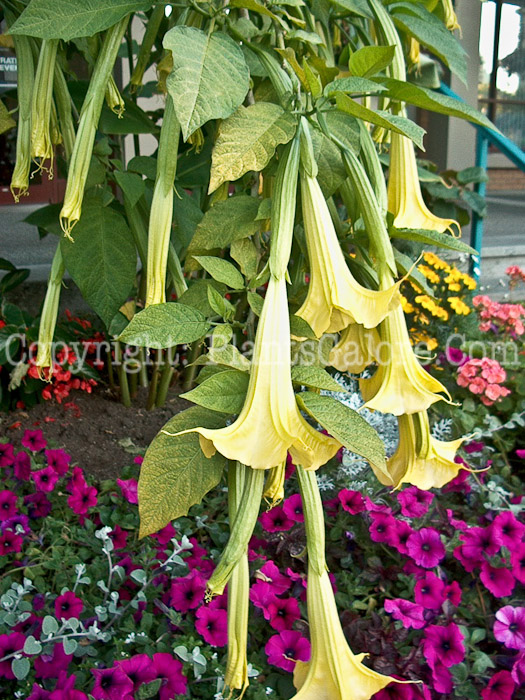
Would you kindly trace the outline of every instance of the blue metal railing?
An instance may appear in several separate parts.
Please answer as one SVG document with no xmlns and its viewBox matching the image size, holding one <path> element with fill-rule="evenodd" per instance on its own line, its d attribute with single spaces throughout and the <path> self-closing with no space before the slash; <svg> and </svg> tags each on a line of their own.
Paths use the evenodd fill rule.
<svg viewBox="0 0 525 700">
<path fill-rule="evenodd" d="M 473 124 L 477 130 L 476 149 L 476 166 L 487 170 L 489 144 L 493 145 L 521 170 L 525 172 L 525 152 L 519 148 L 516 144 L 499 132 L 491 130 L 481 125 Z M 471 273 L 477 280 L 480 274 L 482 241 L 483 237 L 483 218 L 473 211 L 472 215 L 470 244 L 477 252 L 476 256 L 472 255 L 471 264 Z M 448 85 L 442 83 L 438 91 L 449 97 L 463 101 Z M 481 197 L 485 196 L 486 182 L 475 183 L 475 190 Z"/>
</svg>

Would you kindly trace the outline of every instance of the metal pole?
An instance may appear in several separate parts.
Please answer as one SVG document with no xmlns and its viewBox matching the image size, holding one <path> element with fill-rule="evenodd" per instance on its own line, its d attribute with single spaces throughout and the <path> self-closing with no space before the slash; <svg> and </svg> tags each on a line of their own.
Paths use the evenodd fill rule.
<svg viewBox="0 0 525 700">
<path fill-rule="evenodd" d="M 481 254 L 483 234 L 483 218 L 473 211 L 472 216 L 470 245 L 477 251 L 477 255 L 472 255 L 470 262 L 470 271 L 475 280 L 479 279 L 481 268 Z M 483 130 L 478 128 L 476 143 L 476 166 L 486 170 L 488 159 L 488 150 L 489 142 Z M 486 181 L 475 183 L 474 189 L 481 197 L 485 197 L 486 187 Z"/>
</svg>

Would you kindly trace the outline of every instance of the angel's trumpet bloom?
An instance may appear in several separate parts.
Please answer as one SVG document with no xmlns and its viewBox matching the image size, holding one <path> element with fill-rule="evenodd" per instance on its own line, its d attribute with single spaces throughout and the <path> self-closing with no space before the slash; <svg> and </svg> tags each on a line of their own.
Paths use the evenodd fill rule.
<svg viewBox="0 0 525 700">
<path fill-rule="evenodd" d="M 411 415 L 403 415 L 398 417 L 399 432 L 399 441 L 397 449 L 393 456 L 387 461 L 387 469 L 391 477 L 391 483 L 387 483 L 383 472 L 376 471 L 376 475 L 381 483 L 397 487 L 404 483 L 414 485 L 423 490 L 427 490 L 431 488 L 440 488 L 456 477 L 460 470 L 465 468 L 463 464 L 459 464 L 454 461 L 457 451 L 465 438 L 445 442 L 438 440 L 431 436 L 429 426 L 427 411 Z"/>
<path fill-rule="evenodd" d="M 17 61 L 17 67 L 18 119 L 18 124 L 16 148 L 16 160 L 10 185 L 11 192 L 16 203 L 20 201 L 20 197 L 28 194 L 29 178 L 31 167 L 31 126 L 32 98 L 34 79 L 34 65 L 29 36 L 13 35 Z"/>
<path fill-rule="evenodd" d="M 52 346 L 53 339 L 58 313 L 61 286 L 65 268 L 61 252 L 60 244 L 58 245 L 53 259 L 45 298 L 40 321 L 38 340 L 38 349 L 36 361 L 36 366 L 41 377 L 46 377 L 49 371 L 53 367 Z"/>
<path fill-rule="evenodd" d="M 291 379 L 290 358 L 290 330 L 285 278 L 270 278 L 264 304 L 257 331 L 249 385 L 243 409 L 234 423 L 224 428 L 213 430 L 199 427 L 187 432 L 198 432 L 201 436 L 201 447 L 209 458 L 217 450 L 229 459 L 237 460 L 256 469 L 268 469 L 282 464 L 289 450 L 294 463 L 302 463 L 308 469 L 316 469 L 327 462 L 342 447 L 338 441 L 317 431 L 301 416 L 296 403 Z"/>
<path fill-rule="evenodd" d="M 58 45 L 58 40 L 43 40 L 40 52 L 37 68 L 32 99 L 31 131 L 31 158 L 39 160 L 38 170 L 47 170 L 50 180 L 53 176 L 53 141 L 51 128 L 53 104 L 52 98 L 54 69 Z M 47 160 L 51 161 L 48 168 L 44 165 Z M 56 113 L 54 122 L 56 125 Z"/>
<path fill-rule="evenodd" d="M 282 464 L 269 470 L 263 495 L 264 500 L 265 500 L 270 508 L 272 508 L 284 500 L 284 487 L 286 468 L 286 462 L 283 462 Z"/>
<path fill-rule="evenodd" d="M 424 202 L 421 191 L 418 175 L 416 159 L 413 145 L 410 139 L 392 131 L 391 137 L 390 158 L 390 172 L 388 186 L 388 209 L 394 216 L 394 226 L 399 229 L 418 229 L 435 230 L 441 232 L 448 230 L 454 225 L 459 226 L 454 220 L 441 218 L 431 213 Z"/>
<path fill-rule="evenodd" d="M 459 29 L 461 34 L 461 28 L 458 22 L 457 16 L 454 9 L 453 4 L 451 0 L 442 0 L 442 4 L 444 17 L 444 22 L 446 27 L 449 31 L 453 31 Z"/>
<path fill-rule="evenodd" d="M 333 348 L 330 353 L 329 360 L 331 365 L 342 372 L 349 372 L 355 374 L 359 374 L 377 358 L 377 347 L 381 341 L 378 333 L 376 329 L 367 329 L 359 324 L 351 324 L 341 333 L 340 340 Z"/>
<path fill-rule="evenodd" d="M 367 379 L 360 379 L 360 385 L 366 408 L 395 415 L 410 414 L 427 410 L 430 405 L 445 398 L 440 394 L 445 393 L 450 401 L 450 396 L 446 388 L 421 366 L 411 346 L 405 318 L 401 305 L 388 315 L 381 325 L 380 332 L 382 341 L 378 347 L 378 368 L 373 376 Z"/>
<path fill-rule="evenodd" d="M 303 218 L 311 270 L 311 279 L 306 299 L 296 314 L 305 320 L 319 337 L 326 332 L 336 332 L 345 328 L 352 323 L 360 323 L 366 328 L 375 328 L 399 302 L 398 288 L 399 283 L 380 291 L 369 290 L 361 285 L 355 280 L 347 266 L 337 236 L 326 201 L 316 178 L 310 177 L 303 171 L 301 175 L 301 183 Z"/>
</svg>

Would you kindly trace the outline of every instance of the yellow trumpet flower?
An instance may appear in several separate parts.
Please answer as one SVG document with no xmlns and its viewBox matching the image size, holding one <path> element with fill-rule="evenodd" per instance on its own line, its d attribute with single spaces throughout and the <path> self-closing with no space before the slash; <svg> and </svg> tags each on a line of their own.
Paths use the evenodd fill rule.
<svg viewBox="0 0 525 700">
<path fill-rule="evenodd" d="M 355 374 L 359 374 L 376 359 L 377 353 L 376 349 L 381 341 L 378 333 L 376 329 L 367 329 L 359 324 L 351 324 L 342 332 L 339 341 L 330 352 L 329 361 L 332 366 L 342 372 L 346 371 Z"/>
<path fill-rule="evenodd" d="M 456 14 L 451 0 L 442 0 L 442 4 L 444 17 L 444 20 L 446 27 L 449 31 L 453 31 L 459 29 L 461 35 L 461 27 L 458 22 L 457 16 Z"/>
<path fill-rule="evenodd" d="M 303 218 L 311 270 L 311 279 L 306 299 L 296 314 L 305 320 L 319 337 L 326 332 L 336 332 L 345 328 L 352 323 L 362 324 L 366 328 L 375 328 L 399 302 L 398 283 L 387 289 L 376 291 L 365 288 L 356 281 L 347 266 L 337 236 L 326 201 L 316 178 L 308 176 L 303 170 L 301 174 L 301 183 Z"/>
<path fill-rule="evenodd" d="M 394 216 L 394 226 L 399 229 L 418 229 L 435 230 L 442 233 L 447 230 L 451 230 L 452 225 L 460 226 L 454 220 L 441 218 L 431 213 L 424 202 L 419 182 L 416 159 L 412 141 L 408 138 L 392 131 L 391 137 L 390 158 L 390 172 L 388 184 L 388 209 Z"/>
<path fill-rule="evenodd" d="M 378 348 L 378 368 L 373 377 L 359 380 L 366 408 L 398 416 L 427 410 L 429 406 L 440 400 L 444 400 L 443 393 L 451 400 L 448 390 L 421 366 L 412 348 L 403 311 L 400 305 L 386 317 L 381 326 L 380 331 L 382 341 Z"/>
<path fill-rule="evenodd" d="M 440 488 L 456 477 L 461 469 L 465 469 L 464 465 L 456 463 L 454 459 L 458 450 L 465 438 L 461 438 L 451 441 L 440 441 L 431 436 L 427 411 L 411 415 L 403 415 L 398 417 L 399 432 L 399 442 L 396 452 L 387 462 L 387 469 L 391 476 L 391 483 L 387 484 L 383 472 L 375 474 L 382 483 L 398 487 L 405 483 L 414 485 L 423 490 L 427 490 L 431 488 Z"/>
<path fill-rule="evenodd" d="M 340 449 L 341 444 L 333 438 L 318 432 L 302 417 L 296 403 L 291 379 L 290 358 L 290 329 L 285 279 L 271 276 L 256 335 L 249 385 L 243 409 L 234 423 L 222 429 L 208 429 L 199 427 L 185 432 L 199 432 L 201 445 L 206 456 L 211 457 L 217 450 L 229 459 L 236 460 L 255 469 L 269 469 L 283 463 L 289 450 L 294 463 L 300 463 L 307 469 L 316 469 L 326 463 Z"/>
</svg>

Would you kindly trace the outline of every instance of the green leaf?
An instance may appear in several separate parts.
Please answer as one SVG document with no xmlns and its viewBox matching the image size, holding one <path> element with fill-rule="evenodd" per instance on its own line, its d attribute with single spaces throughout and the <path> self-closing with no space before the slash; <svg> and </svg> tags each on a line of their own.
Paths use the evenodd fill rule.
<svg viewBox="0 0 525 700">
<path fill-rule="evenodd" d="M 459 183 L 464 185 L 466 184 L 488 182 L 489 178 L 485 168 L 472 166 L 464 169 L 458 172 L 456 178 Z"/>
<path fill-rule="evenodd" d="M 20 681 L 27 677 L 29 673 L 30 669 L 30 663 L 28 658 L 22 657 L 23 658 L 14 659 L 11 663 L 11 669 L 16 679 Z"/>
<path fill-rule="evenodd" d="M 336 137 L 346 146 L 357 154 L 359 154 L 361 141 L 359 125 L 357 120 L 349 115 L 334 108 L 327 110 L 324 114 L 325 120 L 329 130 L 330 134 Z"/>
<path fill-rule="evenodd" d="M 248 171 L 261 171 L 268 163 L 274 154 L 277 145 L 287 143 L 294 135 L 297 125 L 296 118 L 277 104 L 265 102 L 258 102 L 247 107 L 240 106 L 237 111 L 220 125 L 219 132 L 212 154 L 212 165 L 209 190 L 210 194 L 224 182 L 237 180 Z"/>
<path fill-rule="evenodd" d="M 4 133 L 12 128 L 16 126 L 16 122 L 12 118 L 3 102 L 0 99 L 0 134 Z"/>
<path fill-rule="evenodd" d="M 372 18 L 372 14 L 368 6 L 367 0 L 330 0 L 336 7 L 341 9 L 348 13 L 355 14 L 361 17 L 366 18 Z"/>
<path fill-rule="evenodd" d="M 233 289 L 243 289 L 245 285 L 243 276 L 237 268 L 231 263 L 221 258 L 210 256 L 193 256 L 196 261 L 217 281 L 225 284 Z"/>
<path fill-rule="evenodd" d="M 336 399 L 308 392 L 303 392 L 297 396 L 300 405 L 334 437 L 338 440 L 349 450 L 363 457 L 373 466 L 382 472 L 386 472 L 385 449 L 382 441 L 376 432 L 366 421 L 363 417 Z"/>
<path fill-rule="evenodd" d="M 147 451 L 140 472 L 138 492 L 140 523 L 140 537 L 154 533 L 176 518 L 187 515 L 191 506 L 200 502 L 207 492 L 217 485 L 220 480 L 227 460 L 218 452 L 210 458 L 206 458 L 201 449 L 198 434 L 193 433 L 174 435 L 178 432 L 196 427 L 219 428 L 224 426 L 224 419 L 218 413 L 214 413 L 200 407 L 193 407 L 171 418 L 154 439 Z"/>
<path fill-rule="evenodd" d="M 418 107 L 439 113 L 460 118 L 485 127 L 489 129 L 495 129 L 494 124 L 480 112 L 466 103 L 430 89 L 390 78 L 382 78 L 381 82 L 388 90 L 388 96 L 395 100 L 409 103 Z"/>
<path fill-rule="evenodd" d="M 290 317 L 290 331 L 291 335 L 297 338 L 305 338 L 311 340 L 317 340 L 317 337 L 313 330 L 307 322 L 299 316 L 292 314 Z"/>
<path fill-rule="evenodd" d="M 368 109 L 362 105 L 341 92 L 336 94 L 336 102 L 338 109 L 346 113 L 363 120 L 377 125 L 408 137 L 420 148 L 424 151 L 423 144 L 423 138 L 425 130 L 410 120 L 406 118 L 394 115 L 386 111 Z"/>
<path fill-rule="evenodd" d="M 164 36 L 163 43 L 164 48 L 172 52 L 173 62 L 173 69 L 167 80 L 167 88 L 173 99 L 176 113 L 185 141 L 198 128 L 211 119 L 223 119 L 231 115 L 242 103 L 249 88 L 249 71 L 240 47 L 226 34 L 219 32 L 211 34 L 192 27 L 178 26 L 168 31 Z"/>
<path fill-rule="evenodd" d="M 208 250 L 225 248 L 234 241 L 249 237 L 257 231 L 259 224 L 256 220 L 259 202 L 256 198 L 246 195 L 237 195 L 215 204 L 206 212 L 197 227 L 193 238 L 188 249 L 188 256 Z"/>
<path fill-rule="evenodd" d="M 477 255 L 476 251 L 468 245 L 464 243 L 459 239 L 450 234 L 430 230 L 420 229 L 400 229 L 392 228 L 390 234 L 392 238 L 402 238 L 400 239 L 415 241 L 452 250 L 455 250 L 466 254 Z"/>
<path fill-rule="evenodd" d="M 317 177 L 323 193 L 326 198 L 330 197 L 338 188 L 346 178 L 346 173 L 339 149 L 335 146 L 329 138 L 317 128 L 312 128 L 310 131 L 312 139 L 314 154 L 318 168 L 318 173 Z"/>
<path fill-rule="evenodd" d="M 468 189 L 465 189 L 461 194 L 461 198 L 470 206 L 472 210 L 476 212 L 480 217 L 484 217 L 487 212 L 487 204 L 485 198 L 478 194 L 478 193 Z"/>
<path fill-rule="evenodd" d="M 64 638 L 63 643 L 64 653 L 68 655 L 73 654 L 76 650 L 78 646 L 78 643 L 76 639 L 68 637 Z"/>
<path fill-rule="evenodd" d="M 99 124 L 99 128 L 102 133 L 109 134 L 146 134 L 157 133 L 159 129 L 151 118 L 137 105 L 127 97 L 123 97 L 125 108 L 124 116 L 120 119 L 105 103 L 102 109 Z"/>
<path fill-rule="evenodd" d="M 50 204 L 37 209 L 29 214 L 23 221 L 30 225 L 36 226 L 39 230 L 39 232 L 50 233 L 60 236 L 62 236 L 62 231 L 59 217 L 62 206 L 62 204 Z"/>
<path fill-rule="evenodd" d="M 248 291 L 247 294 L 247 300 L 249 305 L 253 312 L 256 316 L 260 316 L 263 308 L 264 303 L 264 299 L 258 294 L 254 292 Z"/>
<path fill-rule="evenodd" d="M 54 634 L 58 629 L 58 624 L 55 618 L 47 614 L 44 618 L 42 626 L 42 633 L 46 636 Z"/>
<path fill-rule="evenodd" d="M 409 257 L 398 250 L 394 246 L 394 255 L 397 269 L 401 275 L 407 276 L 407 279 L 419 287 L 428 295 L 432 298 L 435 298 L 435 292 L 429 285 L 425 277 L 414 265 L 414 261 Z"/>
<path fill-rule="evenodd" d="M 398 3 L 389 6 L 389 12 L 396 25 L 413 37 L 437 56 L 466 84 L 466 78 L 467 64 L 465 51 L 455 36 L 445 27 L 443 23 L 420 3 Z"/>
<path fill-rule="evenodd" d="M 251 362 L 233 345 L 230 344 L 219 347 L 214 347 L 210 348 L 208 354 L 204 357 L 208 360 L 219 365 L 225 366 L 245 372 L 250 370 Z"/>
<path fill-rule="evenodd" d="M 250 11 L 255 12 L 259 14 L 264 15 L 276 20 L 281 21 L 275 14 L 261 3 L 257 2 L 257 0 L 231 0 L 230 4 L 229 2 L 230 7 L 239 8 L 244 8 Z"/>
<path fill-rule="evenodd" d="M 11 34 L 27 35 L 44 39 L 60 39 L 67 41 L 75 38 L 91 36 L 110 27 L 132 12 L 148 11 L 153 4 L 152 0 L 81 0 L 32 0 L 9 30 Z"/>
<path fill-rule="evenodd" d="M 376 46 L 372 45 L 363 47 L 351 54 L 349 62 L 349 70 L 353 75 L 365 78 L 379 73 L 391 64 L 395 53 L 395 46 Z"/>
<path fill-rule="evenodd" d="M 207 287 L 207 294 L 208 302 L 212 310 L 222 318 L 228 321 L 233 319 L 235 315 L 235 307 L 226 299 L 213 287 L 211 285 Z"/>
<path fill-rule="evenodd" d="M 149 683 L 142 684 L 139 688 L 137 692 L 137 696 L 138 700 L 148 700 L 157 697 L 158 692 L 162 684 L 163 680 L 162 678 L 159 678 Z"/>
<path fill-rule="evenodd" d="M 61 239 L 61 249 L 66 267 L 85 299 L 108 327 L 120 308 L 125 302 L 135 283 L 137 256 L 135 245 L 130 231 L 124 218 L 110 207 L 103 207 L 98 199 L 84 204 L 81 217 L 74 229 L 74 243 L 66 238 Z"/>
<path fill-rule="evenodd" d="M 208 287 L 214 287 L 219 293 L 225 293 L 227 289 L 225 285 L 218 283 L 212 279 L 201 279 L 199 280 L 189 280 L 188 290 L 185 291 L 178 300 L 178 303 L 184 304 L 197 309 L 208 317 L 213 315 L 214 309 L 210 306 L 208 298 Z"/>
<path fill-rule="evenodd" d="M 138 174 L 130 172 L 126 172 L 115 170 L 113 174 L 116 182 L 123 192 L 125 196 L 129 201 L 131 206 L 134 207 L 145 192 L 145 182 Z"/>
<path fill-rule="evenodd" d="M 257 274 L 259 255 L 256 247 L 252 240 L 248 239 L 242 239 L 237 241 L 232 242 L 230 249 L 230 255 L 239 265 L 243 274 L 249 279 L 253 277 Z"/>
<path fill-rule="evenodd" d="M 39 654 L 42 650 L 42 645 L 32 634 L 26 638 L 23 649 L 24 653 L 30 655 L 34 655 Z"/>
<path fill-rule="evenodd" d="M 190 343 L 204 336 L 210 328 L 205 316 L 199 310 L 184 304 L 173 302 L 169 302 L 150 306 L 136 314 L 124 331 L 119 335 L 119 340 L 131 345 L 159 349 L 163 349 L 181 344 Z"/>
<path fill-rule="evenodd" d="M 339 78 L 334 80 L 324 87 L 324 95 L 329 96 L 337 92 L 363 94 L 384 92 L 387 88 L 377 82 L 361 77 L 353 77 Z"/>
<path fill-rule="evenodd" d="M 347 392 L 347 390 L 341 385 L 324 369 L 320 367 L 314 366 L 297 365 L 292 367 L 291 374 L 293 381 L 307 387 L 329 391 L 338 392 Z"/>
<path fill-rule="evenodd" d="M 231 369 L 213 375 L 190 391 L 180 395 L 182 397 L 205 408 L 228 414 L 239 414 L 242 409 L 245 399 L 249 381 L 249 374 L 235 369 Z"/>
</svg>

